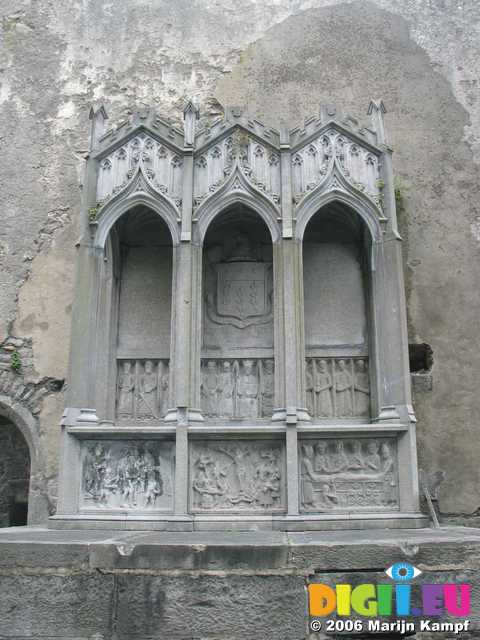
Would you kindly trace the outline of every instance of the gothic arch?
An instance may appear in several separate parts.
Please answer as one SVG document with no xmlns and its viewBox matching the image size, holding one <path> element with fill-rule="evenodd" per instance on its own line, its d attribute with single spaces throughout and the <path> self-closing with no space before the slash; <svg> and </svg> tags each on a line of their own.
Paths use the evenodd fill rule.
<svg viewBox="0 0 480 640">
<path fill-rule="evenodd" d="M 295 235 L 296 239 L 303 241 L 303 237 L 308 223 L 316 213 L 330 203 L 337 202 L 345 205 L 354 211 L 361 217 L 369 231 L 373 244 L 377 243 L 381 241 L 382 233 L 379 216 L 379 211 L 371 201 L 362 192 L 354 193 L 337 188 L 334 188 L 326 191 L 319 189 L 314 190 L 302 200 L 296 211 L 296 218 Z"/>
<path fill-rule="evenodd" d="M 94 246 L 98 249 L 104 250 L 107 238 L 114 224 L 126 213 L 139 205 L 144 205 L 160 216 L 167 226 L 170 232 L 173 246 L 177 246 L 180 241 L 180 231 L 179 220 L 173 207 L 167 200 L 162 198 L 161 194 L 153 195 L 143 191 L 141 192 L 136 192 L 118 199 L 113 199 L 104 206 L 102 212 L 95 235 Z"/>
<path fill-rule="evenodd" d="M 198 242 L 203 245 L 208 228 L 216 217 L 236 204 L 243 204 L 261 217 L 269 230 L 273 245 L 281 239 L 280 229 L 277 219 L 280 215 L 273 203 L 260 191 L 254 188 L 240 171 L 234 171 L 230 177 L 222 187 L 199 206 L 195 218 L 197 222 L 196 231 Z"/>
</svg>

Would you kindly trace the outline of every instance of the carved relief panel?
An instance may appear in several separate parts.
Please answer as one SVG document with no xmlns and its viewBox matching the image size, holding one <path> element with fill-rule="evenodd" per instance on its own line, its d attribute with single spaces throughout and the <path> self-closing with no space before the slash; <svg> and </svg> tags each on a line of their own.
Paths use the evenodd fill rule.
<svg viewBox="0 0 480 640">
<path fill-rule="evenodd" d="M 144 133 L 140 133 L 100 161 L 97 183 L 97 202 L 103 203 L 127 185 L 140 165 L 146 178 L 157 190 L 169 197 L 179 207 L 181 206 L 182 184 L 182 171 L 183 161 L 180 155 L 167 146 Z"/>
<path fill-rule="evenodd" d="M 225 359 L 217 360 L 209 359 L 202 361 L 202 380 L 201 385 L 202 411 L 205 418 L 224 419 L 230 420 L 245 419 L 269 418 L 273 415 L 274 403 L 274 359 L 237 359 L 233 360 Z"/>
<path fill-rule="evenodd" d="M 299 202 L 306 193 L 314 189 L 330 173 L 334 162 L 346 178 L 353 186 L 369 195 L 379 206 L 380 202 L 379 175 L 379 160 L 377 155 L 364 146 L 350 139 L 344 134 L 332 129 L 326 132 L 292 154 L 292 168 L 294 201 Z"/>
<path fill-rule="evenodd" d="M 118 369 L 116 403 L 116 411 L 117 419 L 121 422 L 153 422 L 158 421 L 167 413 L 169 400 L 169 360 L 147 360 L 118 360 Z"/>
<path fill-rule="evenodd" d="M 299 446 L 300 502 L 302 512 L 332 512 L 378 510 L 395 510 L 399 508 L 398 485 L 398 468 L 396 444 L 394 438 L 365 438 L 343 439 L 304 440 Z"/>
<path fill-rule="evenodd" d="M 311 416 L 317 419 L 340 418 L 370 418 L 370 386 L 368 368 L 368 358 L 306 358 L 306 387 L 307 407 Z"/>
<path fill-rule="evenodd" d="M 190 509 L 194 512 L 227 512 L 231 513 L 242 512 L 281 512 L 285 510 L 285 459 L 283 442 L 259 440 L 212 440 L 192 442 L 190 446 Z"/>
<path fill-rule="evenodd" d="M 82 444 L 82 485 L 80 501 L 80 508 L 84 510 L 96 509 L 133 510 L 141 511 L 149 510 L 170 511 L 173 507 L 174 467 L 174 443 L 169 441 L 130 441 L 85 440 Z"/>
</svg>

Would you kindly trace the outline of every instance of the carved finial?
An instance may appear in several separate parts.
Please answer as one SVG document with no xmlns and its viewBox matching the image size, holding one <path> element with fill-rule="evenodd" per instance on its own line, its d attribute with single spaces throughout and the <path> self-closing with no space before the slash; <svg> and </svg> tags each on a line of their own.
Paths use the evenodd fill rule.
<svg viewBox="0 0 480 640">
<path fill-rule="evenodd" d="M 90 148 L 93 149 L 97 145 L 99 140 L 103 134 L 105 130 L 105 122 L 108 118 L 107 112 L 102 104 L 97 110 L 92 105 L 89 115 L 89 119 L 92 121 L 91 126 L 91 133 Z"/>
<path fill-rule="evenodd" d="M 333 103 L 324 103 L 320 105 L 320 117 L 322 122 L 324 122 L 335 118 L 338 114 L 337 106 Z"/>
<path fill-rule="evenodd" d="M 385 106 L 382 100 L 371 100 L 366 114 L 371 116 L 372 124 L 373 128 L 377 134 L 377 139 L 380 144 L 386 144 L 386 136 L 384 120 L 383 116 L 386 112 Z"/>
<path fill-rule="evenodd" d="M 200 119 L 199 118 L 199 109 L 193 100 L 188 100 L 183 110 L 184 126 L 185 146 L 193 146 L 194 142 L 196 120 Z"/>
</svg>

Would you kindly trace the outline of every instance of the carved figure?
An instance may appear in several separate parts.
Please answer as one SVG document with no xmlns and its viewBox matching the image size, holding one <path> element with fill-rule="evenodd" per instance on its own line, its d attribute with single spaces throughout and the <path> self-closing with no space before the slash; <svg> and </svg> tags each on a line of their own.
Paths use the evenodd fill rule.
<svg viewBox="0 0 480 640">
<path fill-rule="evenodd" d="M 351 395 L 352 381 L 351 376 L 347 370 L 345 360 L 341 359 L 338 363 L 338 370 L 336 373 L 335 387 L 336 393 L 336 399 L 337 415 L 344 417 L 351 416 L 353 412 L 352 409 L 352 400 Z"/>
<path fill-rule="evenodd" d="M 215 361 L 210 360 L 207 363 L 206 371 L 204 371 L 201 391 L 204 402 L 204 413 L 210 417 L 214 417 L 218 415 L 218 396 L 220 389 L 217 374 L 217 366 Z"/>
<path fill-rule="evenodd" d="M 262 417 L 271 417 L 274 410 L 274 364 L 273 360 L 263 360 L 262 377 L 262 388 L 261 392 L 262 412 Z"/>
<path fill-rule="evenodd" d="M 344 449 L 344 444 L 342 440 L 333 442 L 333 452 L 330 459 L 330 467 L 329 471 L 332 473 L 340 473 L 348 469 L 349 465 L 349 461 Z"/>
<path fill-rule="evenodd" d="M 234 411 L 234 400 L 235 382 L 232 369 L 231 362 L 225 359 L 222 364 L 222 368 L 218 377 L 219 381 L 219 391 L 218 414 L 222 417 L 229 419 L 232 418 Z"/>
<path fill-rule="evenodd" d="M 315 476 L 312 463 L 313 453 L 314 449 L 311 445 L 303 444 L 301 448 L 302 454 L 300 462 L 301 466 L 300 470 L 301 478 L 301 485 L 302 505 L 306 508 L 314 508 L 313 480 Z"/>
<path fill-rule="evenodd" d="M 306 369 L 306 395 L 307 409 L 311 417 L 316 416 L 315 405 L 314 382 L 314 376 L 312 370 L 314 366 L 314 361 L 308 361 Z"/>
<path fill-rule="evenodd" d="M 138 448 L 134 445 L 133 448 L 127 447 L 124 451 L 123 457 L 119 460 L 118 473 L 119 484 L 124 501 L 122 506 L 126 508 L 137 507 L 137 494 L 142 487 L 142 479 L 141 474 Z"/>
<path fill-rule="evenodd" d="M 327 443 L 323 441 L 319 441 L 315 446 L 314 468 L 316 473 L 321 474 L 330 473 L 330 468 L 329 457 L 327 451 Z"/>
<path fill-rule="evenodd" d="M 141 461 L 142 473 L 144 480 L 144 490 L 145 506 L 155 506 L 155 503 L 158 497 L 163 494 L 163 481 L 161 473 L 160 463 L 156 464 L 154 455 L 150 451 L 146 450 L 143 455 Z"/>
<path fill-rule="evenodd" d="M 264 508 L 271 508 L 277 502 L 280 497 L 280 484 L 281 476 L 277 464 L 277 457 L 274 451 L 269 450 L 260 454 L 262 461 L 256 470 L 257 498 L 257 502 Z"/>
<path fill-rule="evenodd" d="M 332 379 L 330 373 L 328 372 L 326 360 L 321 359 L 318 364 L 318 370 L 315 370 L 314 379 L 314 383 L 316 402 L 316 414 L 320 417 L 329 417 L 333 416 L 333 408 L 331 395 L 332 383 Z"/>
<path fill-rule="evenodd" d="M 166 367 L 166 370 L 161 377 L 161 382 L 160 380 L 161 388 L 161 398 L 160 411 L 160 415 L 163 416 L 167 413 L 168 409 L 169 397 L 169 376 L 168 367 Z"/>
<path fill-rule="evenodd" d="M 378 453 L 379 449 L 379 445 L 377 441 L 370 441 L 367 445 L 367 455 L 365 458 L 365 465 L 370 469 L 377 472 L 381 469 L 381 462 L 380 457 Z"/>
<path fill-rule="evenodd" d="M 121 416 L 129 417 L 133 416 L 135 380 L 135 376 L 131 372 L 131 363 L 127 361 L 123 363 L 123 372 L 120 374 L 118 382 L 118 414 Z"/>
<path fill-rule="evenodd" d="M 363 456 L 362 449 L 362 445 L 360 441 L 356 440 L 352 443 L 353 452 L 350 460 L 348 469 L 353 471 L 357 470 L 361 470 L 365 469 L 365 462 Z"/>
<path fill-rule="evenodd" d="M 356 366 L 354 386 L 355 392 L 355 409 L 356 415 L 363 416 L 369 414 L 370 408 L 370 400 L 369 377 L 364 360 L 358 360 Z"/>
<path fill-rule="evenodd" d="M 380 451 L 382 471 L 385 475 L 385 487 L 384 500 L 386 505 L 396 504 L 396 484 L 394 470 L 394 461 L 391 454 L 390 448 L 386 442 L 381 444 Z"/>
<path fill-rule="evenodd" d="M 157 375 L 153 368 L 153 363 L 149 360 L 145 362 L 144 369 L 144 373 L 139 376 L 137 398 L 137 416 L 141 418 L 154 418 L 158 417 L 157 400 Z"/>
<path fill-rule="evenodd" d="M 254 371 L 253 360 L 243 360 L 243 373 L 240 374 L 237 386 L 238 406 L 240 417 L 245 418 L 258 418 L 258 381 L 256 373 Z"/>
<path fill-rule="evenodd" d="M 336 492 L 334 483 L 323 483 L 320 488 L 315 497 L 315 505 L 319 511 L 329 510 L 333 508 L 338 502 L 338 498 Z"/>
<path fill-rule="evenodd" d="M 105 502 L 107 498 L 107 492 L 106 481 L 109 463 L 109 458 L 104 447 L 101 443 L 97 443 L 91 450 L 87 466 L 85 477 L 85 489 L 96 501 Z"/>
<path fill-rule="evenodd" d="M 208 509 L 216 506 L 220 497 L 226 492 L 221 480 L 225 477 L 225 471 L 219 468 L 216 462 L 210 456 L 200 456 L 195 465 L 195 475 L 193 481 L 193 488 L 197 495 L 196 500 L 197 506 Z"/>
</svg>

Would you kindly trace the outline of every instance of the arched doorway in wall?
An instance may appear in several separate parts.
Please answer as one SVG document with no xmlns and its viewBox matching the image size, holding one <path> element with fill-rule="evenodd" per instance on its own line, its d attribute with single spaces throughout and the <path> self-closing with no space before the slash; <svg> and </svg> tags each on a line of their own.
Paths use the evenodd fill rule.
<svg viewBox="0 0 480 640">
<path fill-rule="evenodd" d="M 202 378 L 201 387 L 202 413 L 207 420 L 246 420 L 271 419 L 274 406 L 274 284 L 272 239 L 267 225 L 256 212 L 240 203 L 227 209 L 212 222 L 206 233 L 203 248 Z"/>
<path fill-rule="evenodd" d="M 316 420 L 341 420 L 358 419 L 364 421 L 370 421 L 369 336 L 370 318 L 369 307 L 369 292 L 370 288 L 368 262 L 370 236 L 360 216 L 344 205 L 334 202 L 321 208 L 308 222 L 303 239 L 303 261 L 307 405 L 310 415 Z"/>
<path fill-rule="evenodd" d="M 169 408 L 171 323 L 172 299 L 173 250 L 171 234 L 166 224 L 157 213 L 144 206 L 138 206 L 123 215 L 110 231 L 106 253 L 112 255 L 110 275 L 106 279 L 112 283 L 110 295 L 112 334 L 110 338 L 115 368 L 114 383 L 109 404 L 117 422 L 156 422 L 161 420 Z"/>
<path fill-rule="evenodd" d="M 17 526 L 23 526 L 27 524 L 28 514 L 28 503 L 31 465 L 29 447 L 20 430 L 8 419 L 0 415 L 0 527 Z"/>
</svg>

